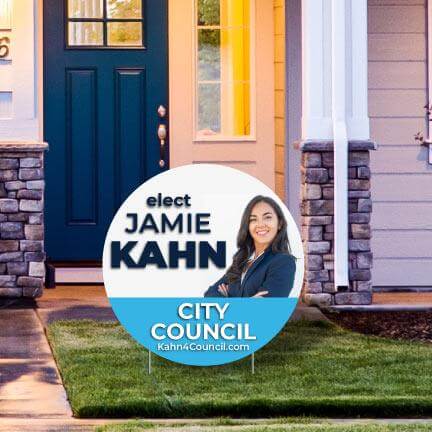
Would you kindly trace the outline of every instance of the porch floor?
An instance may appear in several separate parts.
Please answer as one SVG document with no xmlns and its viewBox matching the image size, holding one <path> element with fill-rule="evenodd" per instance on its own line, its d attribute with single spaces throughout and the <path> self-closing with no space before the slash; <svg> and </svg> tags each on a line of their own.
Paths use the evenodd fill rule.
<svg viewBox="0 0 432 432">
<path fill-rule="evenodd" d="M 57 285 L 56 289 L 45 289 L 42 297 L 37 300 L 37 312 L 45 327 L 49 323 L 56 320 L 85 319 L 108 320 L 116 320 L 115 316 L 110 306 L 109 301 L 106 295 L 103 285 Z"/>
<path fill-rule="evenodd" d="M 373 298 L 373 305 L 392 304 L 406 304 L 410 305 L 421 304 L 428 304 L 432 305 L 432 292 L 426 292 L 422 293 L 418 292 L 389 292 L 385 293 L 374 293 Z"/>
</svg>

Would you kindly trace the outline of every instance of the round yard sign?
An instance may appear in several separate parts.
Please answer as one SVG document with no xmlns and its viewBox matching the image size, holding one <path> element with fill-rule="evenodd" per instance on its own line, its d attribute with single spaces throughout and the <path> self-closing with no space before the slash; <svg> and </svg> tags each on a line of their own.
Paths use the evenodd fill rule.
<svg viewBox="0 0 432 432">
<path fill-rule="evenodd" d="M 227 167 L 205 164 L 196 164 L 169 170 L 147 181 L 129 196 L 114 217 L 106 237 L 103 256 L 103 273 L 106 290 L 116 316 L 129 333 L 140 343 L 156 354 L 176 362 L 192 365 L 216 365 L 234 361 L 250 355 L 270 341 L 282 328 L 294 310 L 300 293 L 303 276 L 303 255 L 300 235 L 293 219 L 281 200 L 263 183 L 244 173 Z"/>
</svg>

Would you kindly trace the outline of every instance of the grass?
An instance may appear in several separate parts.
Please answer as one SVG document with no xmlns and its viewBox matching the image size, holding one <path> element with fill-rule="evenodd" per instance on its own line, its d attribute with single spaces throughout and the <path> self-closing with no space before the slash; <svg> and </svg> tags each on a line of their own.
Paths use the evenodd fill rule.
<svg viewBox="0 0 432 432">
<path fill-rule="evenodd" d="M 411 424 L 409 425 L 397 424 L 387 425 L 379 424 L 359 425 L 337 424 L 329 424 L 317 422 L 313 424 L 283 424 L 261 425 L 246 425 L 228 428 L 224 427 L 201 426 L 193 426 L 189 425 L 185 427 L 162 426 L 144 422 L 130 422 L 124 424 L 110 425 L 97 428 L 95 432 L 188 432 L 421 432 L 432 431 L 432 425 Z"/>
<path fill-rule="evenodd" d="M 48 334 L 75 415 L 81 417 L 171 417 L 189 418 L 222 416 L 251 418 L 308 415 L 321 417 L 344 416 L 370 416 L 374 417 L 423 416 L 432 415 L 432 346 L 423 343 L 400 341 L 366 336 L 343 330 L 329 323 L 321 322 L 292 322 L 265 348 L 255 354 L 256 373 L 251 375 L 249 359 L 218 367 L 199 368 L 174 364 L 153 355 L 153 375 L 147 373 L 147 351 L 133 342 L 119 324 L 88 321 L 57 321 L 48 328 Z"/>
</svg>

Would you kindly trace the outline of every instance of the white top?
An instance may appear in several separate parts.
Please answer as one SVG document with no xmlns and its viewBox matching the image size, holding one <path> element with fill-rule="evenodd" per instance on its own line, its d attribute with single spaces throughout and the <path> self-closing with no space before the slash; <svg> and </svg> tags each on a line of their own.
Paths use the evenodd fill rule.
<svg viewBox="0 0 432 432">
<path fill-rule="evenodd" d="M 255 253 L 255 252 L 251 254 L 251 255 L 248 260 L 248 264 L 249 262 L 250 264 L 244 272 L 242 273 L 241 278 L 241 283 L 242 285 L 245 276 L 247 272 L 250 268 L 255 260 L 259 258 L 265 251 L 264 249 L 258 256 L 254 257 Z"/>
</svg>

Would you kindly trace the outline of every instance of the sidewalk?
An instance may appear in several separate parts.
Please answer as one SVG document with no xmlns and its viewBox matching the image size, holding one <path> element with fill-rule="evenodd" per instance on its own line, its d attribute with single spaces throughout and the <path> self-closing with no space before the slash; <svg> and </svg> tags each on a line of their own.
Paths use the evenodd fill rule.
<svg viewBox="0 0 432 432">
<path fill-rule="evenodd" d="M 76 419 L 71 418 L 63 420 L 55 419 L 36 419 L 0 418 L 0 432 L 52 432 L 56 431 L 67 432 L 93 432 L 97 426 L 101 426 L 109 424 L 125 423 L 134 421 L 130 419 L 123 420 L 103 419 L 96 420 Z M 212 432 L 231 430 L 234 432 L 248 432 L 250 426 L 278 426 L 269 419 L 240 419 L 236 425 L 226 426 L 213 426 L 214 419 L 145 419 L 143 422 L 158 426 L 157 432 L 209 432 L 209 427 Z M 299 423 L 298 426 L 313 425 L 322 426 L 326 424 L 342 427 L 344 426 L 349 427 L 357 425 L 430 425 L 432 430 L 432 419 L 382 419 L 334 418 L 323 418 L 309 423 Z M 283 418 L 280 424 L 295 425 L 292 421 L 288 423 L 283 423 Z M 340 432 L 344 430 L 340 428 Z"/>
<path fill-rule="evenodd" d="M 33 417 L 69 418 L 71 414 L 65 391 L 63 387 L 45 335 L 43 327 L 34 310 L 30 308 L 21 309 L 17 308 L 0 309 L 0 419 L 6 417 Z"/>
<path fill-rule="evenodd" d="M 33 307 L 21 306 L 17 303 L 8 308 L 0 309 L 0 432 L 61 430 L 66 431 L 92 431 L 95 424 L 104 424 L 106 421 L 85 421 L 72 419 L 72 412 L 44 331 L 48 323 L 60 319 L 96 319 L 115 320 L 102 286 L 85 286 L 77 287 L 65 286 L 52 290 L 45 290 L 44 296 Z"/>
<path fill-rule="evenodd" d="M 83 287 L 75 289 L 75 287 L 65 287 L 54 290 L 46 290 L 43 299 L 39 300 L 37 309 L 16 304 L 8 308 L 0 309 L 0 432 L 27 431 L 93 431 L 95 425 L 106 424 L 104 420 L 86 421 L 73 419 L 71 409 L 54 360 L 44 332 L 44 327 L 47 323 L 57 319 L 77 319 L 81 318 L 104 319 L 115 319 L 110 308 L 102 287 Z"/>
<path fill-rule="evenodd" d="M 126 423 L 134 421 L 130 419 L 122 420 L 103 419 L 97 420 L 91 420 L 67 419 L 63 420 L 55 419 L 32 419 L 8 418 L 2 419 L 0 416 L 0 432 L 59 432 L 93 432 L 97 426 L 102 426 L 115 423 Z M 228 426 L 212 426 L 214 419 L 145 419 L 144 422 L 158 426 L 158 432 L 204 432 L 208 432 L 210 427 L 212 432 L 216 432 L 222 430 L 227 430 Z M 430 425 L 432 431 L 432 419 L 373 419 L 343 418 L 323 418 L 309 423 L 299 423 L 299 426 L 310 425 L 318 425 L 328 424 L 337 426 L 372 425 Z M 248 427 L 253 426 L 260 426 L 269 425 L 277 426 L 277 424 L 268 419 L 241 419 L 236 422 L 236 425 L 229 426 L 231 432 L 248 432 Z M 289 423 L 280 423 L 285 426 L 296 424 L 291 422 Z"/>
</svg>

